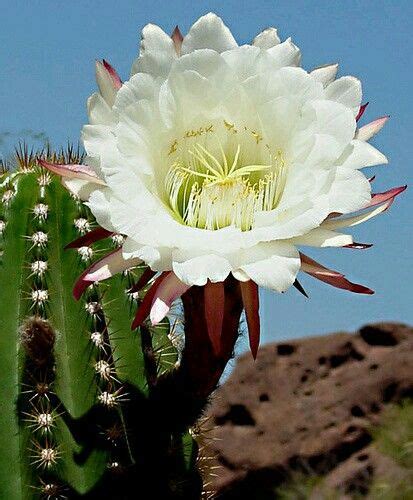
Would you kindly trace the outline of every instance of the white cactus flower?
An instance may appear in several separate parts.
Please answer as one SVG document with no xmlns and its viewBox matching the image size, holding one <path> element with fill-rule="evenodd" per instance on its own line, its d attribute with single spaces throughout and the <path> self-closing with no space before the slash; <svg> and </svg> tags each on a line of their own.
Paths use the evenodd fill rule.
<svg viewBox="0 0 413 500">
<path fill-rule="evenodd" d="M 83 127 L 82 138 L 87 154 L 86 165 L 44 165 L 63 176 L 65 186 L 83 199 L 107 234 L 118 233 L 125 237 L 122 247 L 92 266 L 77 285 L 79 295 L 88 284 L 143 262 L 154 272 L 163 272 L 153 300 L 151 318 L 157 324 L 168 311 L 173 300 L 193 285 L 222 282 L 231 274 L 242 283 L 244 304 L 259 285 L 282 293 L 295 283 L 299 269 L 335 286 L 361 293 L 372 293 L 370 289 L 348 282 L 342 274 L 327 269 L 299 252 L 298 247 L 365 247 L 354 243 L 351 235 L 342 233 L 340 229 L 358 224 L 385 210 L 403 187 L 372 196 L 370 183 L 360 168 L 387 163 L 386 157 L 367 142 L 385 123 L 385 117 L 357 131 L 357 121 L 364 110 L 360 80 L 349 75 L 336 79 L 337 65 L 324 66 L 308 72 L 300 67 L 300 49 L 289 39 L 281 42 L 275 29 L 269 28 L 258 35 L 250 45 L 239 46 L 221 19 L 211 12 L 197 20 L 184 38 L 177 29 L 171 38 L 156 25 L 148 25 L 143 29 L 140 54 L 133 64 L 130 79 L 123 83 L 108 62 L 97 63 L 98 92 L 88 99 L 89 124 Z M 341 217 L 361 209 L 361 215 Z"/>
</svg>

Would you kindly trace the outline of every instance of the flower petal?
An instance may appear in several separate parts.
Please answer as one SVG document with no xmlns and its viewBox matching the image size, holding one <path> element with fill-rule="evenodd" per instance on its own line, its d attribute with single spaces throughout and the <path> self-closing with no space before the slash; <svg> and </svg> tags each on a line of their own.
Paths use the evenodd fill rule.
<svg viewBox="0 0 413 500">
<path fill-rule="evenodd" d="M 307 101 L 303 108 L 303 121 L 308 120 L 312 122 L 308 130 L 316 134 L 324 134 L 332 136 L 335 139 L 342 150 L 354 137 L 356 125 L 352 112 L 347 107 L 340 103 L 323 99 L 317 100 Z"/>
<path fill-rule="evenodd" d="M 113 82 L 113 86 L 117 89 L 119 89 L 122 85 L 122 81 L 119 76 L 115 69 L 104 59 L 102 60 L 103 64 L 106 70 L 109 74 L 111 77 Z"/>
<path fill-rule="evenodd" d="M 343 277 L 344 275 L 342 273 L 329 269 L 325 267 L 308 256 L 300 252 L 301 266 L 302 270 L 308 273 L 316 274 L 325 276 L 338 277 Z"/>
<path fill-rule="evenodd" d="M 46 162 L 46 161 L 38 158 L 38 163 L 43 167 L 52 172 L 62 177 L 81 179 L 101 185 L 107 185 L 103 180 L 99 178 L 95 171 L 88 165 L 76 164 L 68 164 L 64 165 L 60 164 Z"/>
<path fill-rule="evenodd" d="M 116 227 L 116 230 L 112 223 L 112 210 L 113 212 L 112 200 L 113 196 L 109 188 L 105 188 L 93 191 L 85 204 L 89 207 L 95 218 L 99 226 L 103 227 L 109 231 L 116 232 L 120 232 Z"/>
<path fill-rule="evenodd" d="M 240 285 L 243 303 L 244 305 L 249 335 L 249 343 L 251 352 L 254 359 L 256 359 L 260 338 L 260 328 L 259 305 L 259 297 L 258 286 L 252 281 L 245 282 L 241 282 Z"/>
<path fill-rule="evenodd" d="M 182 55 L 187 54 L 199 49 L 210 49 L 220 53 L 237 47 L 237 44 L 230 30 L 216 14 L 212 13 L 209 13 L 202 17 L 195 22 L 183 40 L 181 49 Z"/>
<path fill-rule="evenodd" d="M 174 44 L 177 55 L 180 55 L 181 51 L 181 48 L 183 40 L 183 36 L 178 26 L 176 26 L 171 36 L 171 38 Z"/>
<path fill-rule="evenodd" d="M 213 283 L 209 281 L 204 287 L 204 300 L 205 316 L 207 327 L 209 337 L 215 353 L 218 356 L 221 352 L 221 339 L 224 311 L 225 299 L 224 286 L 223 282 Z"/>
<path fill-rule="evenodd" d="M 330 212 L 345 213 L 349 213 L 354 212 L 363 208 L 371 201 L 371 185 L 366 178 L 360 171 L 349 168 L 338 166 L 335 171 L 331 171 L 330 175 L 333 180 L 329 193 L 329 202 Z"/>
<path fill-rule="evenodd" d="M 343 234 L 329 230 L 320 227 L 314 229 L 308 233 L 302 236 L 295 237 L 290 240 L 294 245 L 300 245 L 324 248 L 325 247 L 341 247 L 350 245 L 353 243 L 353 239 L 351 235 Z"/>
<path fill-rule="evenodd" d="M 119 77 L 114 69 L 105 61 L 96 61 L 95 69 L 96 73 L 96 79 L 100 94 L 103 98 L 109 107 L 113 106 L 116 96 L 117 90 L 121 87 L 122 83 Z"/>
<path fill-rule="evenodd" d="M 301 269 L 308 274 L 319 280 L 338 288 L 347 290 L 356 293 L 374 295 L 374 291 L 362 285 L 353 283 L 346 279 L 343 274 L 337 272 L 329 269 L 323 266 L 307 256 L 300 254 L 302 261 Z"/>
<path fill-rule="evenodd" d="M 245 272 L 257 285 L 280 292 L 287 290 L 294 282 L 300 267 L 300 260 L 298 252 L 293 245 L 281 242 L 271 242 L 267 244 L 261 244 L 249 249 L 248 254 L 250 262 L 239 266 L 239 269 Z M 262 252 L 264 257 L 260 259 L 261 247 L 266 249 Z M 267 256 L 269 251 L 271 256 Z"/>
<path fill-rule="evenodd" d="M 358 243 L 354 242 L 354 243 L 347 245 L 346 244 L 343 248 L 357 249 L 361 250 L 362 249 L 368 249 L 372 247 L 374 245 L 372 244 Z"/>
<path fill-rule="evenodd" d="M 84 180 L 74 178 L 62 177 L 61 182 L 64 187 L 74 196 L 78 198 L 82 201 L 87 201 L 93 192 L 98 189 L 98 184 Z"/>
<path fill-rule="evenodd" d="M 258 34 L 253 40 L 252 45 L 258 47 L 262 49 L 268 49 L 277 45 L 280 44 L 281 41 L 277 33 L 277 29 L 273 28 L 274 27 L 269 27 Z"/>
<path fill-rule="evenodd" d="M 228 260 L 221 256 L 211 254 L 198 256 L 191 258 L 187 258 L 184 251 L 179 252 L 175 251 L 173 257 L 173 270 L 180 280 L 189 285 L 193 285 L 202 286 L 206 284 L 208 279 L 212 282 L 224 281 L 232 269 Z"/>
<path fill-rule="evenodd" d="M 274 60 L 274 65 L 273 69 L 279 69 L 283 67 L 290 66 L 300 66 L 301 58 L 301 53 L 299 49 L 291 40 L 291 38 L 289 38 L 282 43 L 281 43 L 271 48 L 267 51 L 271 56 Z"/>
<path fill-rule="evenodd" d="M 76 282 L 73 291 L 73 295 L 76 300 L 78 300 L 89 285 L 93 283 L 107 279 L 116 274 L 141 263 L 141 259 L 131 259 L 125 260 L 122 255 L 122 249 L 118 248 L 95 262 L 83 272 Z"/>
<path fill-rule="evenodd" d="M 353 169 L 357 169 L 389 163 L 386 156 L 370 144 L 361 140 L 354 139 L 346 149 L 341 158 L 341 166 Z"/>
<path fill-rule="evenodd" d="M 389 190 L 385 192 L 373 194 L 371 200 L 368 205 L 363 208 L 368 208 L 376 206 L 387 201 L 391 199 L 393 199 L 407 189 L 407 185 L 403 185 L 405 186 L 396 187 Z"/>
<path fill-rule="evenodd" d="M 169 73 L 172 63 L 177 57 L 175 45 L 171 37 L 164 32 L 160 27 L 152 24 L 147 24 L 142 31 L 142 38 L 140 46 L 140 52 L 139 56 L 132 65 L 131 76 L 137 73 L 146 73 L 151 75 L 156 78 L 158 77 L 165 79 Z"/>
<path fill-rule="evenodd" d="M 390 117 L 389 116 L 385 116 L 377 119 L 365 125 L 356 131 L 355 138 L 364 141 L 368 141 L 381 130 Z"/>
<path fill-rule="evenodd" d="M 358 112 L 356 116 L 356 121 L 359 121 L 363 115 L 369 103 L 369 102 L 364 103 L 366 104 L 361 105 Z"/>
<path fill-rule="evenodd" d="M 370 219 L 382 213 L 388 209 L 392 204 L 394 200 L 396 195 L 386 201 L 386 202 L 374 209 L 361 214 L 355 216 L 337 219 L 329 219 L 324 222 L 321 227 L 334 230 L 339 228 L 348 227 L 352 227 L 365 222 Z M 402 191 L 400 191 L 396 194 L 398 194 Z"/>
<path fill-rule="evenodd" d="M 310 75 L 323 85 L 325 87 L 332 83 L 335 79 L 338 69 L 338 64 L 329 64 L 331 65 L 326 65 L 318 67 L 311 71 Z"/>
<path fill-rule="evenodd" d="M 361 83 L 357 78 L 350 76 L 344 76 L 334 81 L 326 87 L 325 92 L 326 98 L 342 104 L 354 110 L 354 116 L 357 116 L 359 111 L 362 96 Z"/>
<path fill-rule="evenodd" d="M 168 313 L 173 302 L 177 299 L 190 288 L 190 286 L 180 281 L 174 273 L 169 273 L 167 277 L 163 280 L 157 289 L 152 301 L 150 313 L 150 319 L 153 326 L 155 326 L 163 320 Z"/>
<path fill-rule="evenodd" d="M 163 280 L 167 278 L 170 272 L 164 272 L 157 278 L 155 280 L 149 289 L 146 293 L 144 298 L 141 304 L 138 308 L 133 322 L 130 328 L 133 330 L 139 327 L 148 316 L 150 312 L 152 305 L 153 299 L 159 286 L 162 284 Z"/>
<path fill-rule="evenodd" d="M 94 93 L 88 98 L 87 103 L 87 108 L 88 112 L 89 122 L 94 125 L 100 125 L 98 124 L 109 125 L 114 123 L 113 115 L 111 107 L 109 106 L 100 93 Z"/>
</svg>

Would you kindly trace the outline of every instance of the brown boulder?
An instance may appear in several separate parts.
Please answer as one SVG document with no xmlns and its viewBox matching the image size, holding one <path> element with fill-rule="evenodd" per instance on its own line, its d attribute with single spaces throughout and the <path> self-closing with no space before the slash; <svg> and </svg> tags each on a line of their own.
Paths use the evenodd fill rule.
<svg viewBox="0 0 413 500">
<path fill-rule="evenodd" d="M 282 483 L 292 470 L 324 475 L 328 484 L 339 488 L 344 494 L 355 489 L 362 490 L 361 483 L 368 481 L 371 476 L 384 470 L 396 470 L 398 466 L 371 445 L 370 426 L 379 422 L 382 411 L 388 403 L 413 395 L 413 329 L 403 324 L 382 323 L 363 327 L 355 334 L 341 333 L 263 346 L 255 363 L 248 354 L 241 357 L 228 381 L 216 391 L 209 413 L 216 426 L 208 435 L 208 454 L 216 456 L 215 465 L 221 466 L 211 478 L 213 490 L 233 492 L 227 498 L 266 498 L 257 494 L 257 486 L 272 488 Z"/>
</svg>

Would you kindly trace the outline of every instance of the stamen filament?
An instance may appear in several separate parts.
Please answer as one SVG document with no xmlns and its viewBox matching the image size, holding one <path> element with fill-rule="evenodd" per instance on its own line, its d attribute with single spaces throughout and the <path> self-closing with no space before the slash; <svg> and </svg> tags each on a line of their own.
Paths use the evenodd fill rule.
<svg viewBox="0 0 413 500">
<path fill-rule="evenodd" d="M 274 210 L 280 202 L 286 183 L 286 167 L 282 153 L 278 151 L 273 155 L 269 146 L 257 140 L 256 146 L 258 158 L 264 153 L 270 160 L 268 164 L 258 164 L 242 165 L 243 131 L 237 135 L 241 142 L 234 147 L 232 138 L 224 148 L 218 137 L 214 146 L 208 148 L 198 142 L 187 149 L 177 145 L 175 160 L 168 170 L 165 180 L 165 193 L 167 197 L 167 203 L 174 217 L 185 225 L 210 230 L 215 230 L 229 226 L 237 227 L 244 231 L 252 230 L 256 212 Z M 226 127 L 228 131 L 234 132 L 235 124 L 230 129 Z M 248 150 L 248 157 L 255 152 Z M 216 132 L 211 129 L 211 135 Z M 213 153 L 218 152 L 218 157 Z"/>
</svg>

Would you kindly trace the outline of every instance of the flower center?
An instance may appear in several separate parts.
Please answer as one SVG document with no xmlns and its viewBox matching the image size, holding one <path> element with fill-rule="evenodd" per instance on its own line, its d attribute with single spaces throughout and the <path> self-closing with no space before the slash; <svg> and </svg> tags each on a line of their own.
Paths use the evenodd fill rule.
<svg viewBox="0 0 413 500">
<path fill-rule="evenodd" d="M 259 211 L 268 211 L 274 209 L 279 202 L 285 185 L 286 170 L 282 151 L 272 154 L 267 144 L 261 144 L 263 140 L 261 135 L 244 127 L 242 133 L 232 124 L 224 120 L 225 131 L 231 135 L 230 140 L 221 134 L 217 134 L 214 140 L 210 141 L 208 135 L 215 134 L 213 125 L 194 131 L 186 132 L 181 145 L 177 139 L 172 144 L 168 155 L 173 157 L 165 179 L 165 188 L 168 206 L 176 219 L 188 226 L 211 230 L 232 226 L 238 227 L 243 231 L 249 231 L 253 226 L 255 213 Z M 255 157 L 261 159 L 256 162 L 248 160 Z"/>
</svg>

